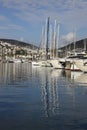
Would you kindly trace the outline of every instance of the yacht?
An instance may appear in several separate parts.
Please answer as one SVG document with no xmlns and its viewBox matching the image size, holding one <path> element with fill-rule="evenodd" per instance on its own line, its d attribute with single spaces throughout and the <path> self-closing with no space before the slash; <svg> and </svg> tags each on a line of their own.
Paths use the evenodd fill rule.
<svg viewBox="0 0 87 130">
<path fill-rule="evenodd" d="M 75 62 L 76 65 L 81 71 L 86 72 L 87 72 L 87 59 L 77 59 Z"/>
<path fill-rule="evenodd" d="M 71 54 L 70 56 L 66 57 L 65 64 L 65 68 L 66 70 L 77 71 L 81 71 L 79 67 L 78 68 L 77 64 L 74 63 L 77 61 L 79 60 L 77 59 L 83 59 L 85 57 L 85 53 L 81 52 L 80 53 L 76 52 L 74 53 L 76 54 Z"/>
</svg>

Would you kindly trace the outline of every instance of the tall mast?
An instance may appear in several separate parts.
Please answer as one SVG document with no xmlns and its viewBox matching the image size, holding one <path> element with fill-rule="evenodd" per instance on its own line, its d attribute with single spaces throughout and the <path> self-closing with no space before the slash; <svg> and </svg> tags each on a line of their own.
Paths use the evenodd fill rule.
<svg viewBox="0 0 87 130">
<path fill-rule="evenodd" d="M 43 25 L 42 30 L 42 36 L 41 47 L 43 51 L 45 45 L 44 44 L 45 40 L 44 42 L 45 34 L 45 29 Z"/>
<path fill-rule="evenodd" d="M 58 22 L 58 26 L 57 35 L 57 39 L 56 52 L 56 57 L 58 57 L 58 51 L 59 39 L 59 31 L 60 27 Z"/>
<path fill-rule="evenodd" d="M 56 21 L 55 19 L 54 30 L 54 38 L 53 45 L 54 43 L 53 48 L 53 58 L 55 58 L 56 52 Z"/>
<path fill-rule="evenodd" d="M 46 51 L 46 59 L 48 59 L 48 49 L 49 37 L 49 16 L 46 20 L 46 24 L 45 33 L 45 39 Z"/>
<path fill-rule="evenodd" d="M 74 35 L 73 33 L 74 37 L 73 35 L 74 41 L 73 40 L 74 43 L 74 53 L 75 55 L 76 43 L 76 29 L 74 29 Z"/>
<path fill-rule="evenodd" d="M 50 58 L 52 55 L 52 25 L 50 25 Z"/>
</svg>

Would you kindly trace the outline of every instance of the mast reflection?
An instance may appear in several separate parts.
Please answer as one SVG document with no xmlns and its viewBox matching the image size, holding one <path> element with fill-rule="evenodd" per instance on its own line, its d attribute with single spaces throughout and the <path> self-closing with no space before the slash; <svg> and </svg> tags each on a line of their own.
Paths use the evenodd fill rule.
<svg viewBox="0 0 87 130">
<path fill-rule="evenodd" d="M 44 70 L 42 74 L 41 81 L 42 85 L 41 83 L 42 95 L 42 99 L 44 106 L 45 116 L 48 117 L 55 115 L 59 114 L 58 113 L 59 108 L 59 104 L 58 89 L 58 79 L 61 73 L 61 71 L 57 70 L 52 70 L 50 73 L 46 70 Z"/>
</svg>

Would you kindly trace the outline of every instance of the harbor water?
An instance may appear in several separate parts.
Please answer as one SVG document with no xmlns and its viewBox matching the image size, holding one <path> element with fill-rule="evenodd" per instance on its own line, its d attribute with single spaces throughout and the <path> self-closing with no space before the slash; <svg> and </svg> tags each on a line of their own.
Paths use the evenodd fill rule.
<svg viewBox="0 0 87 130">
<path fill-rule="evenodd" d="M 2 63 L 4 64 L 0 64 L 0 130 L 87 130 L 87 73 L 83 74 L 83 72 L 74 72 L 49 68 L 39 67 L 34 67 L 29 63 Z"/>
</svg>

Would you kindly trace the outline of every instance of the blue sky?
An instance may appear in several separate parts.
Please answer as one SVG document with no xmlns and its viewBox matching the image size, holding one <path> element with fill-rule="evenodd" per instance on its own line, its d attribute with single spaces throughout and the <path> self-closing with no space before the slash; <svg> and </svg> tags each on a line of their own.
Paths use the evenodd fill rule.
<svg viewBox="0 0 87 130">
<path fill-rule="evenodd" d="M 73 30 L 75 30 L 76 34 L 76 38 L 77 40 L 82 39 L 87 37 L 87 0 L 0 0 L 0 38 L 8 38 L 25 41 L 26 42 L 33 42 L 38 45 L 41 39 L 41 34 L 42 26 L 45 25 L 45 21 L 48 16 L 50 17 L 50 23 L 54 24 L 54 21 L 55 19 L 60 22 L 60 32 L 61 46 L 72 41 L 73 37 Z"/>
</svg>

